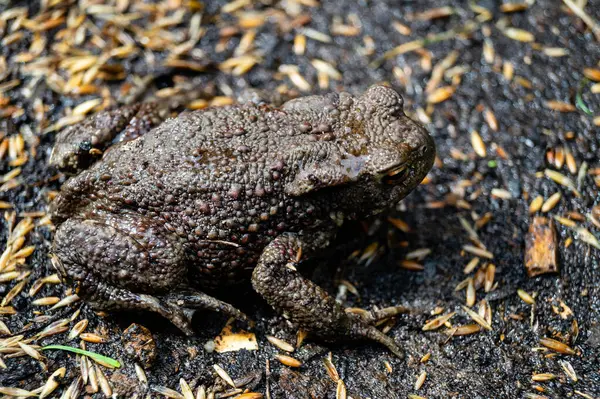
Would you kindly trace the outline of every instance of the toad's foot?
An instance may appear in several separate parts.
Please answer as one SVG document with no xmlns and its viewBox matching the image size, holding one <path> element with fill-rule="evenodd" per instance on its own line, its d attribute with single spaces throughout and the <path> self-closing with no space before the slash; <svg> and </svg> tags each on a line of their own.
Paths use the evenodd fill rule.
<svg viewBox="0 0 600 399">
<path fill-rule="evenodd" d="M 252 325 L 253 323 L 245 314 L 233 306 L 201 292 L 193 290 L 183 290 L 183 291 L 166 295 L 163 299 L 169 303 L 188 309 L 206 309 L 221 313 Z"/>
<path fill-rule="evenodd" d="M 284 235 L 277 238 L 266 247 L 253 273 L 252 282 L 255 290 L 265 298 L 270 305 L 280 312 L 288 319 L 303 329 L 317 336 L 330 340 L 342 337 L 354 339 L 365 338 L 378 342 L 384 345 L 398 357 L 403 357 L 403 352 L 394 341 L 371 324 L 378 320 L 398 314 L 403 308 L 388 308 L 361 315 L 346 312 L 336 301 L 317 285 L 301 276 L 296 269 L 301 248 L 309 248 L 314 247 L 313 238 L 295 235 Z"/>
<path fill-rule="evenodd" d="M 157 297 L 146 294 L 137 294 L 128 289 L 114 286 L 106 283 L 92 274 L 82 270 L 82 274 L 78 274 L 75 283 L 78 294 L 94 309 L 113 311 L 130 310 L 147 311 L 156 313 L 167 319 L 174 325 L 187 335 L 190 336 L 194 334 L 191 324 L 191 320 L 182 308 L 174 304 L 164 301 Z M 66 266 L 58 256 L 52 255 L 52 263 L 62 277 L 71 280 L 74 278 L 70 265 Z"/>
</svg>

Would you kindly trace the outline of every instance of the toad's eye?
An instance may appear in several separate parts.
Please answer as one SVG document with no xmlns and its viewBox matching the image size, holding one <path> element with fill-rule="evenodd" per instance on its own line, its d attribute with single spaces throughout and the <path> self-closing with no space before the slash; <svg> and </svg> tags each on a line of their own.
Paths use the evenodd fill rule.
<svg viewBox="0 0 600 399">
<path fill-rule="evenodd" d="M 404 164 L 406 165 L 401 165 L 393 168 L 388 171 L 383 177 L 383 181 L 387 184 L 397 184 L 404 181 L 408 174 L 409 170 L 408 165 Z"/>
<path fill-rule="evenodd" d="M 84 152 L 88 152 L 90 151 L 92 147 L 91 142 L 87 141 L 82 141 L 84 142 L 79 143 L 79 148 Z"/>
</svg>

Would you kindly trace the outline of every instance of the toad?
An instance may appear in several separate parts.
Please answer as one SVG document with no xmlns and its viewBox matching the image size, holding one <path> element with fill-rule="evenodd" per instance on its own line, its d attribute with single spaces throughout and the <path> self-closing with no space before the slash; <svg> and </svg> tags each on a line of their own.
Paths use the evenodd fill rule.
<svg viewBox="0 0 600 399">
<path fill-rule="evenodd" d="M 328 293 L 298 272 L 304 261 L 315 257 L 330 245 L 344 221 L 367 217 L 391 208 L 418 185 L 433 165 L 435 145 L 425 129 L 404 114 L 402 97 L 393 89 L 377 84 L 358 97 L 347 93 L 302 97 L 277 106 L 252 103 L 185 112 L 171 118 L 167 108 L 155 103 L 144 103 L 102 112 L 59 133 L 50 164 L 76 175 L 66 181 L 51 206 L 51 216 L 57 227 L 52 249 L 52 261 L 62 278 L 75 286 L 78 294 L 95 308 L 106 310 L 141 310 L 159 313 L 188 335 L 192 334 L 189 309 L 212 309 L 243 320 L 247 317 L 233 306 L 208 295 L 213 288 L 250 280 L 253 287 L 274 309 L 298 327 L 324 339 L 364 338 L 380 342 L 400 357 L 399 345 L 373 325 L 379 320 L 396 315 L 402 309 L 391 307 L 358 314 L 346 312 Z"/>
</svg>

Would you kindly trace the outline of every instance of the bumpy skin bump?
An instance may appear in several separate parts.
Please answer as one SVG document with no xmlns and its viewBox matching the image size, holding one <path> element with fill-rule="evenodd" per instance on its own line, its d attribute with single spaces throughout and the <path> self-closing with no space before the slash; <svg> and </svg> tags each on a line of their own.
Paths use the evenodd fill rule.
<svg viewBox="0 0 600 399">
<path fill-rule="evenodd" d="M 435 152 L 433 141 L 422 127 L 404 115 L 402 99 L 393 89 L 376 85 L 357 98 L 345 93 L 306 97 L 289 101 L 278 108 L 253 103 L 184 113 L 160 123 L 164 116 L 146 115 L 134 106 L 96 117 L 66 130 L 57 140 L 57 159 L 81 159 L 80 141 L 90 141 L 101 133 L 103 145 L 124 135 L 128 137 L 105 151 L 102 158 L 65 183 L 50 210 L 58 227 L 53 246 L 54 262 L 63 277 L 79 286 L 79 294 L 100 309 L 144 309 L 160 313 L 188 334 L 192 332 L 183 308 L 210 308 L 244 319 L 242 312 L 199 291 L 251 279 L 254 288 L 275 308 L 303 329 L 325 337 L 365 337 L 382 343 L 399 355 L 398 347 L 369 323 L 398 312 L 397 308 L 362 317 L 345 313 L 333 299 L 294 269 L 298 261 L 308 259 L 329 245 L 342 221 L 374 214 L 392 206 L 410 192 L 424 177 L 432 165 Z M 84 167 L 85 162 L 54 162 L 75 171 Z M 152 121 L 153 128 L 139 120 Z"/>
</svg>

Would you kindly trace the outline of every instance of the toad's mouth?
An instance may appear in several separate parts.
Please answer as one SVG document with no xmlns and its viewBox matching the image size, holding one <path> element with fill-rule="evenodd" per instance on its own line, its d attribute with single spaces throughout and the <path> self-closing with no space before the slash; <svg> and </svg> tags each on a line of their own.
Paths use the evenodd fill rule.
<svg viewBox="0 0 600 399">
<path fill-rule="evenodd" d="M 398 184 L 405 181 L 408 176 L 409 172 L 409 165 L 403 164 L 398 166 L 394 167 L 387 171 L 383 177 L 383 182 L 387 184 L 394 185 Z"/>
</svg>

